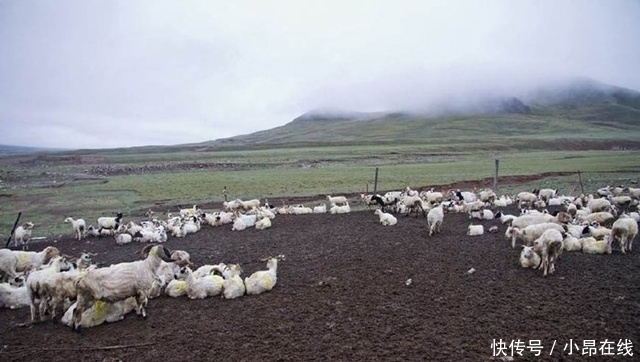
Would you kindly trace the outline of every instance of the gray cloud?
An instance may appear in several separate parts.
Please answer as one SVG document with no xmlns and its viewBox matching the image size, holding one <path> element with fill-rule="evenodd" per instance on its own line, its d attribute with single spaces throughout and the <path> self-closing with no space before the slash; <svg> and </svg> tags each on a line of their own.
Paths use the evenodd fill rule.
<svg viewBox="0 0 640 362">
<path fill-rule="evenodd" d="M 49 147 L 87 147 L 94 148 L 196 142 L 242 134 L 278 126 L 311 109 L 332 108 L 367 111 L 424 107 L 438 100 L 477 93 L 521 91 L 533 85 L 564 76 L 585 76 L 640 91 L 640 24 L 640 3 L 633 1 L 406 1 L 181 1 L 97 1 L 63 0 L 55 2 L 0 0 L 0 129 L 4 137 L 1 143 Z"/>
</svg>

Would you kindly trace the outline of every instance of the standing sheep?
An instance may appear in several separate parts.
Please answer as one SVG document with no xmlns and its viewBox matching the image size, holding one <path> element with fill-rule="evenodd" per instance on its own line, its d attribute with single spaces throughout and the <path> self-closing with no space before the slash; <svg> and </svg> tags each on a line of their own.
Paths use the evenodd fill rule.
<svg viewBox="0 0 640 362">
<path fill-rule="evenodd" d="M 73 230 L 77 240 L 81 240 L 84 235 L 86 229 L 86 225 L 85 220 L 80 218 L 80 219 L 75 220 L 71 217 L 67 217 L 64 221 L 66 223 L 71 223 Z"/>
<path fill-rule="evenodd" d="M 27 250 L 28 248 L 27 244 L 31 238 L 32 232 L 35 223 L 30 222 L 26 222 L 16 228 L 14 232 L 14 247 L 18 247 L 19 244 L 21 244 L 23 250 Z"/>
</svg>

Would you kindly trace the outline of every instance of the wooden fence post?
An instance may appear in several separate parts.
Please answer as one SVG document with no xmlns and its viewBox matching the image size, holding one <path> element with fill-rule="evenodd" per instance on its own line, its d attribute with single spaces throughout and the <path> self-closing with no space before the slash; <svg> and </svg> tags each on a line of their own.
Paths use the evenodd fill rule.
<svg viewBox="0 0 640 362">
<path fill-rule="evenodd" d="M 11 231 L 8 239 L 6 243 L 5 248 L 7 248 L 14 234 L 15 230 L 16 229 L 21 216 L 21 212 L 19 212 L 19 213 L 13 227 Z"/>
<path fill-rule="evenodd" d="M 376 194 L 377 192 L 378 175 L 379 169 L 377 166 L 375 170 L 375 174 L 374 185 L 373 194 Z"/>
<path fill-rule="evenodd" d="M 495 170 L 493 186 L 493 190 L 496 194 L 500 193 L 498 191 L 498 181 L 499 163 L 499 159 L 497 158 L 495 158 Z"/>
</svg>

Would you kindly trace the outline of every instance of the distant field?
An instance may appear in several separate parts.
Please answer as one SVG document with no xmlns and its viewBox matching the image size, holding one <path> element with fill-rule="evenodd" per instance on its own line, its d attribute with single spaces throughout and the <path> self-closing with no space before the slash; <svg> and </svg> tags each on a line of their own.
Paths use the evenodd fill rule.
<svg viewBox="0 0 640 362">
<path fill-rule="evenodd" d="M 0 176 L 3 181 L 0 190 L 0 235 L 6 240 L 19 210 L 23 213 L 21 221 L 33 221 L 38 225 L 34 234 L 42 236 L 69 233 L 70 227 L 62 223 L 65 216 L 82 217 L 92 224 L 100 216 L 122 211 L 126 217 L 140 218 L 147 209 L 177 211 L 177 207 L 217 203 L 224 200 L 223 188 L 227 189 L 227 198 L 268 198 L 271 203 L 278 205 L 289 197 L 305 197 L 322 201 L 326 194 L 358 194 L 374 188 L 375 168 L 379 169 L 377 191 L 399 190 L 405 187 L 420 188 L 491 178 L 494 174 L 494 158 L 500 159 L 499 176 L 529 175 L 580 171 L 587 193 L 609 183 L 626 184 L 640 181 L 640 160 L 638 151 L 563 151 L 494 153 L 490 152 L 441 152 L 427 145 L 327 147 L 215 152 L 211 151 L 195 152 L 83 152 L 7 157 L 0 158 Z M 575 194 L 581 192 L 576 173 L 565 176 L 549 177 L 526 184 L 511 185 L 499 183 L 499 193 L 508 193 L 540 186 L 559 188 L 560 192 L 567 193 L 573 188 Z"/>
</svg>

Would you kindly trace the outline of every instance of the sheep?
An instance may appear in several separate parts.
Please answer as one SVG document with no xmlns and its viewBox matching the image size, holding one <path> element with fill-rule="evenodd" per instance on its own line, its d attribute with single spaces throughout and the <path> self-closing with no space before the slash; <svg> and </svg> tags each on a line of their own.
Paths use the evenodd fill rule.
<svg viewBox="0 0 640 362">
<path fill-rule="evenodd" d="M 54 257 L 60 255 L 59 250 L 55 247 L 49 246 L 39 252 L 19 251 L 15 251 L 7 249 L 0 249 L 0 271 L 7 279 L 16 277 L 18 272 L 26 272 L 48 263 Z"/>
<path fill-rule="evenodd" d="M 502 224 L 511 224 L 512 221 L 517 218 L 517 216 L 508 214 L 504 214 L 502 211 L 498 211 L 494 216 L 494 217 L 499 219 Z"/>
<path fill-rule="evenodd" d="M 454 196 L 459 200 L 457 201 L 464 201 L 468 203 L 474 202 L 478 199 L 477 195 L 473 192 L 467 191 L 462 191 L 459 189 L 455 190 L 457 191 L 451 191 Z"/>
<path fill-rule="evenodd" d="M 484 229 L 483 225 L 477 225 L 471 224 L 468 226 L 467 235 L 470 236 L 479 236 L 484 234 Z"/>
<path fill-rule="evenodd" d="M 563 250 L 568 251 L 580 251 L 582 250 L 582 246 L 581 239 L 574 236 L 570 234 L 566 234 L 565 238 L 563 240 Z"/>
<path fill-rule="evenodd" d="M 213 273 L 222 276 L 222 270 L 227 266 L 223 263 L 218 263 L 220 264 L 214 265 L 208 264 L 200 266 L 199 268 L 192 272 L 193 276 L 197 278 L 204 277 Z"/>
<path fill-rule="evenodd" d="M 186 295 L 191 299 L 203 299 L 208 297 L 220 295 L 222 291 L 224 279 L 220 276 L 212 273 L 212 274 L 201 277 L 194 277 L 191 269 L 185 266 L 180 269 L 180 273 L 185 275 L 184 279 L 186 288 Z"/>
<path fill-rule="evenodd" d="M 86 227 L 86 225 L 85 220 L 81 218 L 75 220 L 71 217 L 67 217 L 64 221 L 66 223 L 71 223 L 73 230 L 77 240 L 81 240 L 84 235 Z"/>
<path fill-rule="evenodd" d="M 31 305 L 31 301 L 28 294 L 26 286 L 14 286 L 8 283 L 0 283 L 0 308 L 5 308 L 16 309 L 29 307 Z"/>
<path fill-rule="evenodd" d="M 116 242 L 117 245 L 122 245 L 126 244 L 131 243 L 133 238 L 131 234 L 125 233 L 116 233 L 114 236 L 114 238 Z"/>
<path fill-rule="evenodd" d="M 587 223 L 596 222 L 600 225 L 607 226 L 611 226 L 615 219 L 615 217 L 612 213 L 608 212 L 593 212 L 595 213 L 590 213 L 586 215 L 576 215 L 575 220 L 578 223 Z"/>
<path fill-rule="evenodd" d="M 376 209 L 373 213 L 379 217 L 379 221 L 382 225 L 387 226 L 396 225 L 397 223 L 397 218 L 391 214 L 383 212 L 381 209 Z"/>
<path fill-rule="evenodd" d="M 429 190 L 420 194 L 420 195 L 425 201 L 433 204 L 437 203 L 441 203 L 444 199 L 444 194 L 441 192 L 436 192 L 434 188 L 430 188 Z"/>
<path fill-rule="evenodd" d="M 288 214 L 301 215 L 308 214 L 312 214 L 313 210 L 312 209 L 301 204 L 297 205 L 293 205 L 288 207 L 287 212 Z"/>
<path fill-rule="evenodd" d="M 361 202 L 367 206 L 367 208 L 371 208 L 369 207 L 373 205 L 378 205 L 382 208 L 384 208 L 385 204 L 383 199 L 381 195 L 377 194 L 373 195 L 373 194 L 364 195 L 366 194 L 361 194 L 360 197 Z"/>
<path fill-rule="evenodd" d="M 493 202 L 493 206 L 496 207 L 506 207 L 512 204 L 513 202 L 513 200 L 511 198 L 504 195 L 501 195 L 500 197 Z"/>
<path fill-rule="evenodd" d="M 629 192 L 630 196 L 636 199 L 640 199 L 640 188 L 636 188 L 628 187 L 627 190 Z"/>
<path fill-rule="evenodd" d="M 93 237 L 95 237 L 114 236 L 116 232 L 115 229 L 97 229 L 92 225 L 90 225 L 86 230 L 86 235 Z"/>
<path fill-rule="evenodd" d="M 511 226 L 516 226 L 520 228 L 523 228 L 529 225 L 541 223 L 550 222 L 562 224 L 570 222 L 572 218 L 570 215 L 564 212 L 558 212 L 555 216 L 551 214 L 544 213 L 536 214 L 527 214 L 520 216 L 516 218 L 511 221 Z"/>
<path fill-rule="evenodd" d="M 526 205 L 531 205 L 538 199 L 537 195 L 531 192 L 528 192 L 524 191 L 519 193 L 516 196 L 516 200 L 519 207 L 522 208 Z"/>
<path fill-rule="evenodd" d="M 583 236 L 589 236 L 593 237 L 597 239 L 602 239 L 606 236 L 611 234 L 611 229 L 610 229 L 600 226 L 596 223 L 593 224 L 595 225 L 587 225 L 583 228 L 582 235 Z"/>
<path fill-rule="evenodd" d="M 539 254 L 535 251 L 533 246 L 528 246 L 522 245 L 522 250 L 520 254 L 519 261 L 521 267 L 526 268 L 532 268 L 536 269 L 540 267 L 541 263 L 541 258 Z"/>
<path fill-rule="evenodd" d="M 244 222 L 242 218 L 238 217 L 236 217 L 234 222 L 233 223 L 231 231 L 241 231 L 246 229 L 247 227 L 246 223 Z"/>
<path fill-rule="evenodd" d="M 193 205 L 193 207 L 191 208 L 180 209 L 179 211 L 179 215 L 184 218 L 195 216 L 197 213 L 197 205 Z"/>
<path fill-rule="evenodd" d="M 100 325 L 106 322 L 109 323 L 119 321 L 124 319 L 125 315 L 137 308 L 137 302 L 135 297 L 130 297 L 123 300 L 113 302 L 97 301 L 89 308 L 82 313 L 81 318 L 80 327 L 85 328 L 89 328 Z M 74 302 L 67 310 L 59 322 L 73 328 L 73 317 L 78 302 Z"/>
<path fill-rule="evenodd" d="M 548 203 L 550 199 L 554 198 L 556 196 L 557 190 L 558 189 L 551 189 L 548 188 L 544 189 L 534 190 L 534 193 L 543 201 Z"/>
<path fill-rule="evenodd" d="M 36 310 L 39 310 L 40 321 L 44 321 L 45 314 L 48 310 L 52 318 L 55 316 L 54 310 L 52 310 L 50 300 L 50 288 L 56 283 L 55 280 L 62 270 L 68 270 L 70 267 L 63 256 L 58 255 L 52 258 L 48 265 L 42 268 L 29 273 L 25 282 L 30 300 L 31 321 L 36 322 Z"/>
<path fill-rule="evenodd" d="M 611 240 L 609 236 L 608 236 L 603 239 L 599 240 L 593 237 L 586 237 L 579 239 L 582 246 L 582 252 L 586 254 L 612 254 L 612 249 Z"/>
<path fill-rule="evenodd" d="M 245 294 L 246 290 L 245 284 L 240 276 L 243 271 L 239 264 L 232 264 L 227 266 L 223 264 L 225 266 L 221 269 L 224 280 L 223 283 L 223 297 L 226 299 L 234 299 L 241 296 Z"/>
<path fill-rule="evenodd" d="M 596 198 L 592 196 L 594 195 L 589 195 L 588 198 L 587 205 L 586 205 L 588 209 L 592 212 L 611 212 L 612 203 L 607 199 L 605 198 Z"/>
<path fill-rule="evenodd" d="M 638 233 L 638 223 L 632 218 L 625 214 L 623 214 L 619 219 L 614 222 L 610 234 L 610 238 L 609 238 L 611 242 L 618 240 L 620 244 L 621 253 L 625 254 L 632 251 L 632 246 L 633 240 Z"/>
<path fill-rule="evenodd" d="M 245 201 L 244 201 L 240 199 L 236 199 L 235 201 L 234 199 L 235 205 L 235 209 L 231 209 L 234 210 L 239 209 L 243 209 L 244 211 L 248 211 L 259 208 L 261 204 L 259 199 L 253 199 Z"/>
<path fill-rule="evenodd" d="M 559 231 L 555 229 L 548 229 L 537 239 L 533 243 L 534 250 L 540 254 L 542 261 L 538 269 L 542 269 L 545 277 L 549 274 L 553 274 L 555 271 L 555 262 L 562 252 L 564 235 Z"/>
<path fill-rule="evenodd" d="M 267 259 L 267 270 L 263 270 L 257 271 L 243 280 L 246 288 L 246 294 L 251 295 L 259 294 L 270 290 L 277 284 L 277 268 L 279 260 L 284 260 L 284 255 L 270 258 Z"/>
<path fill-rule="evenodd" d="M 431 236 L 435 233 L 440 233 L 441 227 L 444 217 L 444 209 L 442 204 L 439 205 L 429 210 L 427 214 L 427 221 L 429 229 L 429 236 Z"/>
<path fill-rule="evenodd" d="M 97 219 L 98 229 L 98 233 L 101 234 L 103 229 L 114 230 L 118 229 L 120 225 L 123 215 L 121 212 L 118 212 L 115 217 L 101 217 Z"/>
<path fill-rule="evenodd" d="M 77 305 L 73 315 L 73 327 L 76 331 L 80 328 L 84 311 L 91 307 L 97 301 L 113 302 L 135 296 L 137 304 L 137 314 L 146 317 L 146 309 L 149 291 L 158 278 L 156 273 L 161 261 L 171 262 L 170 252 L 166 247 L 159 245 L 149 245 L 141 251 L 147 257 L 142 260 L 131 262 L 124 262 L 107 267 L 87 271 L 76 283 L 77 291 Z"/>
<path fill-rule="evenodd" d="M 512 243 L 512 248 L 515 248 L 515 244 L 518 237 L 523 240 L 524 245 L 530 245 L 538 238 L 548 229 L 555 229 L 561 232 L 566 232 L 565 228 L 561 225 L 556 223 L 541 223 L 539 224 L 535 224 L 529 225 L 524 228 L 520 228 L 516 226 L 508 227 L 505 233 L 505 237 L 511 237 Z"/>
<path fill-rule="evenodd" d="M 256 230 L 264 230 L 271 227 L 272 225 L 271 219 L 267 217 L 263 217 L 263 218 L 255 222 L 255 226 Z"/>
<path fill-rule="evenodd" d="M 328 200 L 331 205 L 344 205 L 348 202 L 346 197 L 344 196 L 335 196 L 327 195 L 327 198 Z"/>
<path fill-rule="evenodd" d="M 24 251 L 28 249 L 28 243 L 31 238 L 34 225 L 34 223 L 30 222 L 26 222 L 14 229 L 13 241 L 14 239 L 14 247 L 18 247 L 19 243 Z"/>
<path fill-rule="evenodd" d="M 491 204 L 496 200 L 497 196 L 494 191 L 488 188 L 479 192 L 479 198 L 482 202 Z"/>
<path fill-rule="evenodd" d="M 316 205 L 318 206 L 313 207 L 313 213 L 318 214 L 322 213 L 326 213 L 327 211 L 327 209 L 326 204 L 322 203 L 321 205 Z"/>
<path fill-rule="evenodd" d="M 341 206 L 335 204 L 331 206 L 330 211 L 331 214 L 340 214 L 349 213 L 351 210 L 348 202 Z"/>
<path fill-rule="evenodd" d="M 488 220 L 493 220 L 495 217 L 494 213 L 491 210 L 487 209 L 482 209 L 478 210 L 475 210 L 469 211 L 469 219 Z"/>
<path fill-rule="evenodd" d="M 400 204 L 406 207 L 407 210 L 406 215 L 408 216 L 412 211 L 416 212 L 416 216 L 418 216 L 418 210 L 422 211 L 423 216 L 426 216 L 425 205 L 423 205 L 423 200 L 417 195 L 415 196 L 405 196 L 400 200 Z"/>
</svg>

